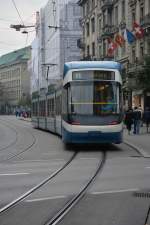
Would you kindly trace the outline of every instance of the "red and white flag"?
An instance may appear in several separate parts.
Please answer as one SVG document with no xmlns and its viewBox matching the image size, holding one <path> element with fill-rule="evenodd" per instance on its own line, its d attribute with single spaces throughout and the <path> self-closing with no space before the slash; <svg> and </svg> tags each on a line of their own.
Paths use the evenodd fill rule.
<svg viewBox="0 0 150 225">
<path fill-rule="evenodd" d="M 139 39 L 143 38 L 144 34 L 144 30 L 138 23 L 134 22 L 133 24 L 133 28 L 136 38 Z"/>
<path fill-rule="evenodd" d="M 117 47 L 117 44 L 110 38 L 107 39 L 108 43 L 108 56 L 112 56 L 114 52 Z"/>
<path fill-rule="evenodd" d="M 123 47 L 124 43 L 125 45 L 125 40 L 123 36 L 118 33 L 119 34 L 116 34 L 115 38 L 115 42 L 121 47 Z"/>
</svg>

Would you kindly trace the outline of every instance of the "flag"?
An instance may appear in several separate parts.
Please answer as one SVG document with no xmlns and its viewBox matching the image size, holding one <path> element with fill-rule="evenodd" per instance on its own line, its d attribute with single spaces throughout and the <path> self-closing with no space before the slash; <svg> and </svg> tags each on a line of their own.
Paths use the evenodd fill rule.
<svg viewBox="0 0 150 225">
<path fill-rule="evenodd" d="M 124 34 L 124 39 L 128 41 L 129 44 L 131 44 L 135 41 L 135 37 L 134 34 L 127 29 L 125 29 Z"/>
<path fill-rule="evenodd" d="M 117 47 L 117 45 L 114 41 L 113 42 L 111 38 L 109 38 L 107 39 L 108 43 L 108 56 L 112 56 L 114 52 Z"/>
<path fill-rule="evenodd" d="M 125 41 L 123 36 L 118 33 L 115 37 L 115 42 L 121 47 L 124 45 Z"/>
<path fill-rule="evenodd" d="M 135 22 L 133 24 L 133 29 L 135 33 L 135 35 L 137 39 L 141 39 L 144 35 L 144 30 L 140 25 Z"/>
</svg>

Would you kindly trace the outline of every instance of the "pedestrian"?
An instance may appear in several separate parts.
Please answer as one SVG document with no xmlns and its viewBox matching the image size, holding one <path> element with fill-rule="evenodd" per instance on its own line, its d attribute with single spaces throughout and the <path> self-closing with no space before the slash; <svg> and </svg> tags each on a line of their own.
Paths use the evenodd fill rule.
<svg viewBox="0 0 150 225">
<path fill-rule="evenodd" d="M 127 131 L 128 129 L 128 134 L 130 135 L 131 130 L 133 122 L 133 112 L 132 108 L 130 108 L 126 111 L 125 116 L 125 121 L 124 121 L 126 125 Z"/>
<path fill-rule="evenodd" d="M 150 110 L 147 106 L 143 114 L 143 122 L 146 123 L 147 133 L 148 133 L 149 126 L 150 122 Z"/>
<path fill-rule="evenodd" d="M 137 108 L 139 107 L 134 107 L 133 116 L 134 128 L 134 132 L 132 133 L 137 134 L 141 133 L 140 132 L 141 120 L 141 111 Z"/>
<path fill-rule="evenodd" d="M 138 109 L 141 113 L 141 122 L 140 126 L 143 127 L 143 119 L 142 121 L 143 115 L 143 110 L 140 104 L 138 108 Z"/>
</svg>

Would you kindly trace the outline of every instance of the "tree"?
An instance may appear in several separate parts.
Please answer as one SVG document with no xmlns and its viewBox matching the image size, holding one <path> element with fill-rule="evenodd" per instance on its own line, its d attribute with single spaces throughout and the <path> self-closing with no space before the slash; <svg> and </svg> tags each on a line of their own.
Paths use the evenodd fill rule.
<svg viewBox="0 0 150 225">
<path fill-rule="evenodd" d="M 138 75 L 138 83 L 140 87 L 144 90 L 150 90 L 150 56 L 146 56 L 148 57 L 145 57 L 143 68 L 143 69 Z"/>
<path fill-rule="evenodd" d="M 31 97 L 28 93 L 27 95 L 23 95 L 19 101 L 18 102 L 18 106 L 29 107 L 31 107 Z"/>
</svg>

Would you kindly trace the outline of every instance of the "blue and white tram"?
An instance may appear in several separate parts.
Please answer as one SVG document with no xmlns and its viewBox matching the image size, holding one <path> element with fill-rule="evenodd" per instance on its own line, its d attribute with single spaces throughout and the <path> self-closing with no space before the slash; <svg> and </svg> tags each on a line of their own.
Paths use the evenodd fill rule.
<svg viewBox="0 0 150 225">
<path fill-rule="evenodd" d="M 122 81 L 120 72 L 121 70 L 121 64 L 110 61 L 82 61 L 78 62 L 73 62 L 65 63 L 64 70 L 63 84 L 62 87 L 47 95 L 45 101 L 40 96 L 39 99 L 33 99 L 33 120 L 34 126 L 54 132 L 62 136 L 62 140 L 66 143 L 122 143 L 122 137 L 123 126 L 122 122 L 123 118 L 122 103 Z M 37 114 L 36 110 L 39 108 L 39 112 Z"/>
</svg>

